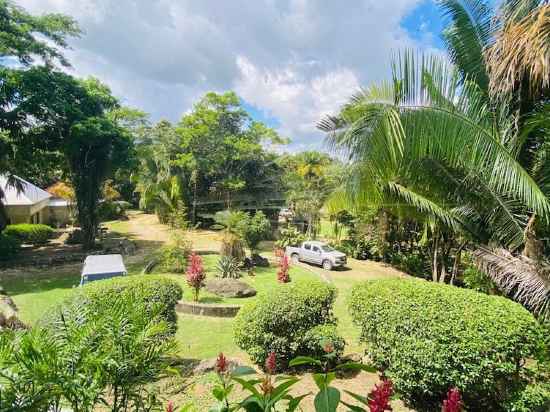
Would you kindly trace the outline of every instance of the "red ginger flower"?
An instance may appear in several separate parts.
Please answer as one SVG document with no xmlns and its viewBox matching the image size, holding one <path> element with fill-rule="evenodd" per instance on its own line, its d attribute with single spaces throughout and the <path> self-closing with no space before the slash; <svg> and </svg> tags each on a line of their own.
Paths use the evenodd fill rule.
<svg viewBox="0 0 550 412">
<path fill-rule="evenodd" d="M 221 351 L 219 355 L 216 362 L 215 369 L 217 373 L 223 373 L 227 371 L 228 367 L 228 363 L 227 359 Z"/>
<path fill-rule="evenodd" d="M 368 397 L 369 401 L 368 403 L 370 412 L 377 412 L 392 411 L 392 409 L 389 402 L 393 393 L 393 385 L 391 381 L 386 379 L 383 379 L 381 384 L 375 385 L 375 388 L 369 393 Z"/>
<path fill-rule="evenodd" d="M 206 274 L 203 267 L 201 257 L 193 252 L 189 258 L 189 265 L 187 269 L 186 276 L 187 281 L 188 285 L 194 289 L 195 293 L 194 300 L 198 301 L 199 294 L 199 290 L 204 286 L 204 281 L 206 278 Z"/>
<path fill-rule="evenodd" d="M 458 388 L 454 387 L 449 390 L 447 394 L 447 398 L 443 401 L 443 405 L 442 412 L 460 412 L 462 409 L 462 405 L 461 394 Z"/>
<path fill-rule="evenodd" d="M 165 411 L 168 412 L 174 412 L 174 406 L 172 401 L 170 401 L 172 400 L 168 401 Z"/>
<path fill-rule="evenodd" d="M 279 265 L 279 269 L 277 273 L 277 278 L 280 283 L 286 283 L 290 282 L 289 270 L 290 266 L 290 262 L 288 256 L 284 255 L 280 260 Z"/>
<path fill-rule="evenodd" d="M 270 352 L 265 362 L 265 368 L 268 374 L 274 374 L 276 369 L 276 355 L 274 352 Z"/>
</svg>

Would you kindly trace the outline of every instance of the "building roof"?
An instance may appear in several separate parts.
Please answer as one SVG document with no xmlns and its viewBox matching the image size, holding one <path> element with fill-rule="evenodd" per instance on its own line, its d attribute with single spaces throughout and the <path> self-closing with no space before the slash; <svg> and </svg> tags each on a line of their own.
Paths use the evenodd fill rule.
<svg viewBox="0 0 550 412">
<path fill-rule="evenodd" d="M 48 206 L 51 207 L 67 207 L 69 206 L 69 202 L 67 200 L 57 197 L 52 197 L 49 201 Z"/>
<path fill-rule="evenodd" d="M 17 176 L 12 176 L 17 180 L 19 184 L 14 185 L 8 185 L 8 178 L 4 175 L 0 175 L 0 187 L 4 193 L 4 197 L 2 200 L 3 204 L 7 206 L 24 205 L 34 205 L 52 197 L 52 195 L 29 182 Z M 20 187 L 16 187 L 20 185 Z"/>
</svg>

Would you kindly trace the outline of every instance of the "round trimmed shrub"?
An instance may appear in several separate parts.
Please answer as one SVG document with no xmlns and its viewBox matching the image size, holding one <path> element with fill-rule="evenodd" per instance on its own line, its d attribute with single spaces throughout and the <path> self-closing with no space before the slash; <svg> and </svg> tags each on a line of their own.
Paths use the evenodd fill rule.
<svg viewBox="0 0 550 412">
<path fill-rule="evenodd" d="M 72 307 L 76 305 L 85 305 L 89 312 L 97 312 L 108 311 L 113 302 L 119 299 L 129 299 L 133 301 L 140 301 L 144 303 L 150 312 L 158 312 L 162 318 L 168 322 L 173 332 L 176 330 L 177 316 L 175 309 L 176 304 L 182 297 L 182 289 L 176 281 L 162 276 L 150 275 L 133 275 L 91 282 L 76 290 L 61 306 Z"/>
<path fill-rule="evenodd" d="M 365 282 L 354 287 L 349 302 L 349 307 L 354 323 L 361 327 L 361 340 L 367 344 L 366 352 L 376 367 L 383 370 L 403 398 L 418 408 L 437 411 L 449 388 L 455 386 L 460 389 L 469 410 L 497 411 L 504 410 L 507 399 L 517 396 L 517 392 L 527 381 L 526 360 L 535 357 L 541 349 L 542 336 L 540 326 L 533 316 L 521 306 L 503 297 L 490 296 L 470 290 L 419 280 L 392 279 Z"/>
<path fill-rule="evenodd" d="M 14 257 L 18 253 L 20 246 L 20 241 L 16 237 L 8 235 L 4 233 L 0 233 L 0 261 L 6 261 Z"/>
<path fill-rule="evenodd" d="M 12 236 L 18 239 L 21 243 L 25 243 L 37 245 L 46 243 L 54 234 L 54 230 L 49 226 L 42 224 L 15 224 L 13 225 L 8 225 L 5 229 L 3 233 L 9 236 Z"/>
<path fill-rule="evenodd" d="M 336 320 L 333 313 L 333 306 L 336 296 L 335 288 L 325 283 L 314 281 L 300 281 L 287 284 L 281 284 L 242 308 L 235 319 L 233 328 L 235 341 L 238 346 L 249 354 L 251 358 L 256 364 L 263 365 L 270 352 L 276 352 L 278 365 L 283 368 L 287 366 L 288 362 L 297 356 L 316 356 L 321 353 L 325 338 L 330 338 L 339 356 L 343 351 L 343 341 L 337 334 L 335 330 Z"/>
</svg>

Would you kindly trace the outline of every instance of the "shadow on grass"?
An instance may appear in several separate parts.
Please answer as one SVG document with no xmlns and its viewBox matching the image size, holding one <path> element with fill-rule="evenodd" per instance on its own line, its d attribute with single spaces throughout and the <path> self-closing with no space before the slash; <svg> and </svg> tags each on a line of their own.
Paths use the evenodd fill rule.
<svg viewBox="0 0 550 412">
<path fill-rule="evenodd" d="M 45 292 L 56 289 L 72 289 L 78 286 L 80 281 L 80 273 L 73 273 L 75 274 L 52 275 L 52 276 L 37 274 L 34 276 L 23 276 L 19 277 L 15 276 L 4 277 L 0 276 L 0 284 L 5 290 L 8 295 L 13 296 L 24 294 Z"/>
</svg>

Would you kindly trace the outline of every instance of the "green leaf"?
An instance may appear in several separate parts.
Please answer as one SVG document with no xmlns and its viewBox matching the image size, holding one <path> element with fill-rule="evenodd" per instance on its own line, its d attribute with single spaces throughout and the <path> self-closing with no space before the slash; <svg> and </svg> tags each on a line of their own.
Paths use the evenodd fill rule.
<svg viewBox="0 0 550 412">
<path fill-rule="evenodd" d="M 311 365 L 322 366 L 322 362 L 318 360 L 311 357 L 303 356 L 299 356 L 290 361 L 289 366 L 292 367 L 303 365 Z"/>
<path fill-rule="evenodd" d="M 252 375 L 257 373 L 255 369 L 252 368 L 247 366 L 240 366 L 236 368 L 231 372 L 232 377 L 233 376 L 241 376 Z"/>
<path fill-rule="evenodd" d="M 281 399 L 287 393 L 288 389 L 298 382 L 300 380 L 297 378 L 293 378 L 295 379 L 290 379 L 279 385 L 275 388 L 271 394 L 271 395 L 270 399 L 275 403 Z"/>
<path fill-rule="evenodd" d="M 325 381 L 326 382 L 324 374 L 317 373 L 319 374 L 313 374 L 312 376 L 317 386 L 321 391 L 325 389 L 326 387 Z"/>
<path fill-rule="evenodd" d="M 219 387 L 221 386 L 217 386 L 213 388 L 212 393 L 215 398 L 219 401 L 221 402 L 226 397 L 226 393 L 224 389 L 225 388 Z"/>
<path fill-rule="evenodd" d="M 261 398 L 261 395 L 255 387 L 254 385 L 260 382 L 261 381 L 256 380 L 252 380 L 248 381 L 244 379 L 236 378 L 238 377 L 233 377 L 233 381 L 234 380 L 239 383 L 242 387 L 250 392 L 256 396 L 256 397 Z"/>
<path fill-rule="evenodd" d="M 309 394 L 305 394 L 297 397 L 290 397 L 288 405 L 286 412 L 294 412 L 298 407 L 301 401 L 308 396 L 309 396 Z"/>
<path fill-rule="evenodd" d="M 363 404 L 368 405 L 368 398 L 354 393 L 349 391 L 345 390 L 346 393 L 358 401 Z"/>
<path fill-rule="evenodd" d="M 315 410 L 317 412 L 335 412 L 338 405 L 340 401 L 340 391 L 335 388 L 329 387 L 324 390 L 320 391 L 316 396 L 314 400 Z"/>
<path fill-rule="evenodd" d="M 347 403 L 343 401 L 341 403 L 348 407 L 350 411 L 355 412 L 366 412 L 366 410 L 358 406 L 352 405 Z"/>
</svg>

